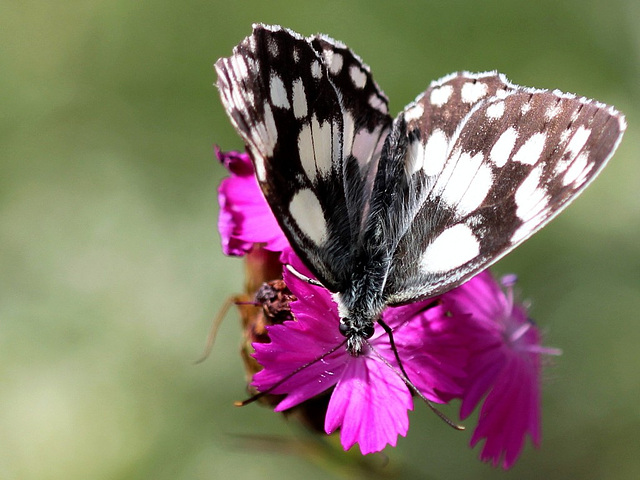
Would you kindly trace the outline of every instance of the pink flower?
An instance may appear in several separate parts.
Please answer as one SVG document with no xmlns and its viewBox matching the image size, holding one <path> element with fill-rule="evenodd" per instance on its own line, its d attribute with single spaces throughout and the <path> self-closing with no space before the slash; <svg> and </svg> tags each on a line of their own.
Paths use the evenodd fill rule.
<svg viewBox="0 0 640 480">
<path fill-rule="evenodd" d="M 460 415 L 463 420 L 482 403 L 478 424 L 471 439 L 472 447 L 485 438 L 480 458 L 507 469 L 511 467 L 520 455 L 527 434 L 536 446 L 540 444 L 540 354 L 558 354 L 558 350 L 540 346 L 540 334 L 523 307 L 513 303 L 512 280 L 506 281 L 504 292 L 487 270 L 439 298 L 440 305 L 432 306 L 431 299 L 385 310 L 383 320 L 391 327 L 399 356 L 410 380 L 421 393 L 432 402 L 444 403 L 454 398 L 462 399 Z M 362 453 L 371 453 L 396 444 L 398 435 L 407 435 L 409 410 L 413 408 L 412 393 L 401 378 L 389 337 L 378 324 L 362 355 L 354 357 L 348 353 L 338 327 L 339 321 L 336 305 L 328 291 L 307 283 L 285 270 L 283 279 L 297 299 L 290 306 L 295 320 L 268 327 L 269 343 L 253 343 L 255 358 L 264 368 L 254 376 L 252 385 L 260 391 L 284 395 L 275 411 L 286 411 L 326 391 L 330 397 L 324 420 L 324 431 L 331 433 L 339 429 L 343 448 L 348 449 L 358 442 Z M 272 252 L 282 252 L 281 264 L 290 264 L 301 273 L 312 276 L 292 251 L 260 190 L 248 155 L 241 153 L 223 153 L 216 149 L 216 155 L 232 174 L 222 182 L 219 190 L 220 212 L 219 226 L 225 254 L 246 255 L 257 243 Z"/>
<path fill-rule="evenodd" d="M 219 160 L 229 171 L 232 175 L 223 180 L 219 188 L 218 195 L 220 210 L 218 225 L 222 241 L 223 252 L 227 255 L 242 256 L 250 251 L 253 245 L 257 243 L 264 244 L 266 250 L 279 252 L 289 245 L 261 191 L 254 173 L 253 165 L 248 154 L 237 152 L 223 152 L 216 147 L 216 155 Z"/>
<path fill-rule="evenodd" d="M 345 450 L 358 443 L 363 454 L 380 451 L 387 445 L 396 445 L 398 435 L 406 435 L 409 424 L 407 412 L 413 408 L 411 392 L 399 375 L 389 367 L 400 370 L 391 348 L 388 335 L 378 325 L 362 355 L 355 357 L 346 352 L 345 339 L 339 332 L 339 318 L 336 306 L 327 290 L 302 281 L 285 270 L 284 280 L 298 299 L 290 305 L 296 320 L 267 328 L 271 343 L 254 345 L 256 360 L 265 368 L 254 376 L 253 386 L 263 392 L 289 376 L 289 378 L 273 389 L 271 393 L 287 395 L 274 410 L 285 411 L 333 387 L 325 419 L 325 432 L 331 433 L 339 428 L 342 446 Z M 383 315 L 384 321 L 392 328 L 397 350 L 409 377 L 427 398 L 434 402 L 443 403 L 449 398 L 463 394 L 460 383 L 465 374 L 464 369 L 467 362 L 467 329 L 448 321 L 441 306 L 432 307 L 432 301 L 421 301 L 410 305 L 387 309 Z M 309 274 L 296 256 L 289 252 L 287 260 L 296 270 Z"/>
<path fill-rule="evenodd" d="M 486 439 L 480 455 L 482 461 L 491 461 L 495 467 L 501 463 L 503 468 L 508 469 L 514 464 L 522 450 L 526 435 L 530 436 L 535 446 L 539 446 L 541 440 L 540 421 L 540 354 L 559 354 L 558 350 L 542 347 L 539 331 L 528 317 L 525 308 L 520 305 L 514 305 L 512 288 L 515 282 L 515 276 L 504 277 L 505 294 L 489 272 L 485 271 L 473 278 L 462 286 L 443 295 L 443 304 L 457 317 L 466 315 L 479 329 L 471 348 L 467 381 L 463 395 L 460 415 L 463 420 L 484 400 L 477 425 L 470 443 L 473 448 L 481 439 Z"/>
</svg>

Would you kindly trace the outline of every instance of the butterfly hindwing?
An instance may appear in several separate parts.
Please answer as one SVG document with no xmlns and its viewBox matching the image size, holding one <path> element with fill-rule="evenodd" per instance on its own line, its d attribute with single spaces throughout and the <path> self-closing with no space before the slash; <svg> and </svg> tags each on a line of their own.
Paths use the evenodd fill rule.
<svg viewBox="0 0 640 480">
<path fill-rule="evenodd" d="M 375 166 L 391 120 L 387 113 L 387 100 L 372 79 L 368 68 L 343 45 L 323 36 L 306 38 L 283 28 L 255 25 L 253 33 L 235 48 L 232 57 L 217 61 L 218 84 L 223 102 L 234 125 L 244 139 L 255 165 L 256 175 L 268 202 L 293 247 L 327 288 L 337 292 L 348 282 L 354 240 L 359 235 L 362 216 L 367 200 L 366 180 L 370 167 Z"/>
<path fill-rule="evenodd" d="M 479 100 L 462 120 L 445 146 L 438 147 L 439 154 L 425 156 L 424 160 L 412 158 L 413 152 L 428 150 L 432 137 L 421 137 L 417 146 L 411 146 L 416 137 L 407 132 L 409 140 L 404 161 L 411 166 L 412 180 L 428 184 L 417 200 L 420 206 L 404 236 L 399 241 L 390 267 L 384 294 L 390 303 L 400 303 L 424 296 L 431 296 L 453 288 L 499 259 L 541 228 L 575 198 L 600 171 L 615 149 L 625 128 L 624 120 L 618 112 L 603 104 L 555 91 L 536 90 L 508 84 L 503 93 Z M 422 119 L 426 125 L 435 119 Z"/>
</svg>

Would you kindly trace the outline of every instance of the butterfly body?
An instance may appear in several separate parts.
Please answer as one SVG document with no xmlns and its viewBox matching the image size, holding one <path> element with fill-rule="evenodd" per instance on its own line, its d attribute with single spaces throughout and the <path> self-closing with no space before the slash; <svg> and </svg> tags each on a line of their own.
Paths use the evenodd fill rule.
<svg viewBox="0 0 640 480">
<path fill-rule="evenodd" d="M 354 268 L 351 281 L 344 290 L 334 296 L 337 304 L 340 317 L 340 332 L 347 337 L 347 348 L 352 355 L 357 355 L 362 351 L 363 340 L 371 337 L 374 332 L 374 323 L 378 321 L 387 303 L 381 294 L 382 290 L 382 285 L 386 276 L 388 263 L 383 261 L 378 262 L 367 259 L 365 261 L 357 262 Z"/>
<path fill-rule="evenodd" d="M 496 71 L 476 74 L 460 71 L 436 81 L 393 120 L 388 113 L 388 100 L 373 79 L 368 67 L 345 45 L 320 34 L 307 38 L 281 27 L 254 25 L 254 32 L 236 47 L 231 57 L 216 62 L 220 95 L 233 125 L 245 141 L 264 195 L 294 250 L 323 285 L 334 293 L 341 318 L 340 331 L 347 337 L 350 354 L 358 355 L 385 307 L 438 295 L 459 285 L 499 259 L 549 222 L 594 179 L 614 152 L 625 128 L 624 116 L 608 105 L 566 93 L 516 86 Z"/>
</svg>

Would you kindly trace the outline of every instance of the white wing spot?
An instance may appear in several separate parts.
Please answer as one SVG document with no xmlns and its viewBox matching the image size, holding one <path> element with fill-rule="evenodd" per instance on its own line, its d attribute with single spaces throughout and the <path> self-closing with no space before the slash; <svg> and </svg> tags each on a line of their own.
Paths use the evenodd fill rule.
<svg viewBox="0 0 640 480">
<path fill-rule="evenodd" d="M 512 235 L 510 239 L 511 244 L 516 245 L 530 236 L 534 233 L 540 224 L 544 220 L 544 216 L 547 214 L 546 210 L 542 210 L 534 217 L 530 219 L 521 225 Z"/>
<path fill-rule="evenodd" d="M 233 102 L 236 108 L 240 110 L 243 110 L 244 106 L 244 99 L 241 94 L 240 89 L 236 88 L 234 88 L 231 93 L 232 99 Z"/>
<path fill-rule="evenodd" d="M 531 109 L 531 104 L 528 102 L 527 102 L 521 105 L 521 114 L 524 115 Z"/>
<path fill-rule="evenodd" d="M 513 160 L 524 164 L 533 165 L 538 161 L 545 146 L 546 136 L 544 132 L 538 132 L 531 136 L 520 148 L 513 158 Z"/>
<path fill-rule="evenodd" d="M 323 158 L 319 168 L 323 174 L 329 174 L 331 171 L 334 164 L 334 159 L 340 159 L 343 153 L 343 138 L 339 129 L 330 121 L 328 121 L 324 124 L 327 132 L 327 140 L 329 148 L 330 155 Z M 347 122 L 345 114 L 343 114 L 343 125 Z"/>
<path fill-rule="evenodd" d="M 346 109 L 343 113 L 343 141 L 344 151 L 347 152 L 352 150 L 354 140 L 355 128 L 355 123 L 353 117 Z"/>
<path fill-rule="evenodd" d="M 406 175 L 409 177 L 415 173 L 419 170 L 424 160 L 424 146 L 420 140 L 416 139 L 411 142 L 408 146 L 406 155 L 404 160 Z"/>
<path fill-rule="evenodd" d="M 317 245 L 321 245 L 326 240 L 327 232 L 326 222 L 321 205 L 315 194 L 309 189 L 302 189 L 294 195 L 289 206 L 289 211 L 300 230 L 313 242 Z"/>
<path fill-rule="evenodd" d="M 576 188 L 580 187 L 586 180 L 588 176 L 591 171 L 595 166 L 595 162 L 590 162 L 592 163 L 588 163 L 586 167 L 581 171 L 578 177 L 573 183 L 573 187 Z"/>
<path fill-rule="evenodd" d="M 249 71 L 245 59 L 240 55 L 233 55 L 230 59 L 231 64 L 233 71 L 242 79 L 246 79 L 249 75 Z"/>
<path fill-rule="evenodd" d="M 273 57 L 277 57 L 279 54 L 279 47 L 277 43 L 274 38 L 268 38 L 267 45 L 268 49 L 270 53 Z"/>
<path fill-rule="evenodd" d="M 324 59 L 324 64 L 329 67 L 332 63 L 333 55 L 334 55 L 334 51 L 328 48 L 328 49 L 323 50 L 322 55 Z"/>
<path fill-rule="evenodd" d="M 352 65 L 349 70 L 350 77 L 353 83 L 356 88 L 361 89 L 366 85 L 367 78 L 365 73 L 356 65 Z"/>
<path fill-rule="evenodd" d="M 449 144 L 449 140 L 444 131 L 437 129 L 432 132 L 423 148 L 423 159 L 421 165 L 426 175 L 430 176 L 435 175 L 441 171 L 446 161 Z"/>
<path fill-rule="evenodd" d="M 420 260 L 420 268 L 427 273 L 446 272 L 459 267 L 478 256 L 480 250 L 480 246 L 478 241 L 469 227 L 463 224 L 457 224 L 445 230 L 427 247 Z"/>
<path fill-rule="evenodd" d="M 467 214 L 478 208 L 486 197 L 493 183 L 493 177 L 491 167 L 484 163 L 484 154 L 480 152 L 473 156 L 467 152 L 463 152 L 457 161 L 451 175 L 444 186 L 441 193 L 443 200 L 455 210 L 458 216 L 462 216 Z"/>
<path fill-rule="evenodd" d="M 583 152 L 579 154 L 575 160 L 567 170 L 563 178 L 562 184 L 566 186 L 574 182 L 580 178 L 587 167 L 588 161 L 588 152 Z M 593 164 L 591 164 L 592 169 Z"/>
<path fill-rule="evenodd" d="M 507 162 L 518 138 L 518 133 L 514 127 L 510 127 L 501 134 L 499 138 L 491 149 L 489 159 L 498 167 L 503 167 Z"/>
<path fill-rule="evenodd" d="M 516 213 L 519 218 L 525 221 L 529 220 L 542 211 L 548 205 L 548 197 L 544 188 L 541 184 L 541 180 L 543 169 L 543 165 L 539 165 L 533 169 L 518 188 L 515 194 L 515 201 L 517 208 Z"/>
<path fill-rule="evenodd" d="M 257 73 L 258 69 L 257 61 L 255 59 L 247 57 L 248 58 L 245 58 L 247 65 L 251 73 Z"/>
<path fill-rule="evenodd" d="M 331 58 L 331 60 L 329 64 L 329 70 L 332 74 L 337 75 L 341 70 L 343 65 L 343 61 L 344 61 L 343 57 L 340 53 L 334 52 Z"/>
<path fill-rule="evenodd" d="M 328 174 L 331 170 L 333 158 L 335 154 L 334 149 L 338 139 L 335 138 L 337 132 L 333 132 L 332 124 L 328 121 L 323 123 L 319 122 L 317 116 L 313 115 L 310 122 L 304 124 L 298 136 L 298 149 L 302 165 L 308 178 L 313 181 L 317 175 L 322 176 Z"/>
<path fill-rule="evenodd" d="M 549 106 L 545 112 L 544 116 L 546 121 L 549 122 L 554 118 L 561 112 L 562 108 L 560 103 L 559 102 L 555 104 L 550 106 Z"/>
<path fill-rule="evenodd" d="M 265 161 L 263 157 L 259 155 L 254 155 L 254 162 L 256 177 L 260 182 L 264 182 L 266 179 L 266 174 Z"/>
<path fill-rule="evenodd" d="M 293 108 L 294 116 L 299 119 L 306 117 L 308 112 L 307 108 L 306 93 L 301 79 L 296 79 L 293 83 L 293 91 L 292 95 L 293 99 Z"/>
<path fill-rule="evenodd" d="M 383 143 L 381 133 L 381 127 L 377 127 L 373 132 L 370 132 L 365 128 L 358 131 L 355 136 L 351 148 L 352 155 L 358 160 L 358 162 L 361 167 L 368 164 L 375 155 L 377 155 L 379 159 L 380 152 L 375 150 Z M 345 143 L 345 151 L 348 151 L 348 147 Z M 351 124 L 353 124 L 353 120 L 351 120 Z M 372 188 L 371 184 L 368 188 Z"/>
<path fill-rule="evenodd" d="M 422 102 L 419 102 L 414 104 L 404 112 L 404 117 L 407 122 L 411 122 L 420 120 L 424 114 L 424 106 Z"/>
<path fill-rule="evenodd" d="M 579 110 L 575 109 L 577 110 L 574 110 L 570 119 L 571 124 L 572 123 L 575 123 L 577 120 L 579 116 Z"/>
<path fill-rule="evenodd" d="M 369 105 L 373 108 L 384 114 L 388 113 L 388 109 L 386 104 L 379 96 L 375 94 L 371 94 L 371 95 L 368 100 Z"/>
<path fill-rule="evenodd" d="M 482 98 L 487 95 L 488 91 L 488 84 L 481 82 L 467 82 L 462 86 L 461 93 L 461 98 L 463 102 L 468 103 L 474 103 Z"/>
<path fill-rule="evenodd" d="M 450 100 L 454 88 L 450 85 L 445 85 L 438 88 L 433 89 L 430 95 L 430 103 L 434 106 L 441 107 Z"/>
<path fill-rule="evenodd" d="M 298 136 L 298 148 L 301 164 L 306 174 L 308 179 L 313 180 L 316 176 L 316 171 L 314 147 L 310 123 L 306 123 L 302 127 Z"/>
<path fill-rule="evenodd" d="M 492 104 L 486 109 L 486 116 L 490 119 L 495 120 L 500 118 L 504 115 L 505 109 L 505 105 L 504 101 L 500 101 Z"/>
<path fill-rule="evenodd" d="M 515 200 L 517 208 L 516 213 L 519 218 L 523 220 L 523 224 L 513 233 L 510 240 L 512 244 L 516 244 L 522 241 L 534 233 L 539 226 L 549 214 L 549 199 L 544 187 L 540 184 L 544 165 L 540 165 L 532 170 L 516 192 L 515 196 Z"/>
<path fill-rule="evenodd" d="M 318 60 L 314 60 L 311 64 L 311 72 L 312 76 L 316 79 L 320 79 L 322 75 L 322 71 L 320 63 Z"/>
<path fill-rule="evenodd" d="M 580 152 L 586 143 L 591 133 L 591 130 L 584 127 L 580 125 L 572 137 L 567 147 L 567 151 L 571 152 L 572 156 Z"/>
<path fill-rule="evenodd" d="M 283 82 L 281 78 L 276 74 L 272 72 L 270 79 L 270 94 L 273 105 L 280 108 L 290 109 L 290 105 L 289 101 L 287 97 L 287 92 Z"/>
<path fill-rule="evenodd" d="M 300 59 L 300 52 L 298 47 L 294 47 L 292 51 L 292 57 L 295 63 L 298 63 Z"/>
<path fill-rule="evenodd" d="M 255 108 L 255 96 L 253 91 L 249 90 L 244 92 L 245 94 L 245 100 L 251 107 Z"/>
<path fill-rule="evenodd" d="M 474 158 L 480 156 L 480 164 L 475 174 L 471 179 L 468 189 L 464 193 L 456 208 L 458 214 L 470 213 L 479 207 L 483 202 L 487 196 L 493 184 L 493 172 L 490 166 L 483 162 L 482 154 L 478 153 Z"/>
<path fill-rule="evenodd" d="M 506 89 L 503 88 L 496 91 L 495 96 L 500 99 L 505 99 L 508 93 Z"/>
<path fill-rule="evenodd" d="M 269 157 L 273 156 L 273 152 L 278 138 L 278 132 L 270 105 L 265 102 L 264 111 L 264 121 L 255 124 L 254 129 L 255 135 L 259 140 L 256 144 L 261 154 Z"/>
</svg>

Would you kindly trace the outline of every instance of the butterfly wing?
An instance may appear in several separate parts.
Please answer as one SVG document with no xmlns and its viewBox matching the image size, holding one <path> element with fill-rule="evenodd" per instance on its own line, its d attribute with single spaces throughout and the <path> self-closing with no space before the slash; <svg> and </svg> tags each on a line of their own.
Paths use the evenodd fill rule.
<svg viewBox="0 0 640 480">
<path fill-rule="evenodd" d="M 624 117 L 612 108 L 594 101 L 555 91 L 536 90 L 512 85 L 500 74 L 460 74 L 437 83 L 398 117 L 386 147 L 390 164 L 379 170 L 393 170 L 398 184 L 405 186 L 397 202 L 404 205 L 402 228 L 393 233 L 393 250 L 383 294 L 389 304 L 397 304 L 442 293 L 460 284 L 501 258 L 547 223 L 573 200 L 602 169 L 617 147 L 625 127 Z M 395 206 L 387 210 L 390 224 L 398 224 Z M 376 197 L 371 206 L 380 202 Z"/>
<path fill-rule="evenodd" d="M 461 72 L 452 74 L 435 82 L 400 114 L 384 147 L 383 158 L 375 180 L 375 194 L 371 202 L 371 210 L 364 232 L 364 244 L 370 255 L 374 254 L 376 249 L 386 250 L 390 256 L 413 223 L 433 184 L 435 177 L 445 160 L 446 151 L 460 124 L 480 99 L 497 95 L 504 96 L 513 89 L 502 75 L 491 72 L 476 75 Z"/>
<path fill-rule="evenodd" d="M 369 200 L 372 173 L 376 170 L 382 145 L 391 125 L 386 97 L 374 82 L 367 66 L 345 46 L 325 36 L 306 38 L 284 28 L 254 25 L 253 33 L 235 48 L 231 57 L 220 59 L 216 64 L 220 95 L 232 123 L 244 140 L 254 163 L 257 177 L 266 198 L 295 251 L 325 286 L 333 291 L 341 291 L 348 281 L 353 260 L 354 243 L 360 235 L 362 219 Z"/>
</svg>

